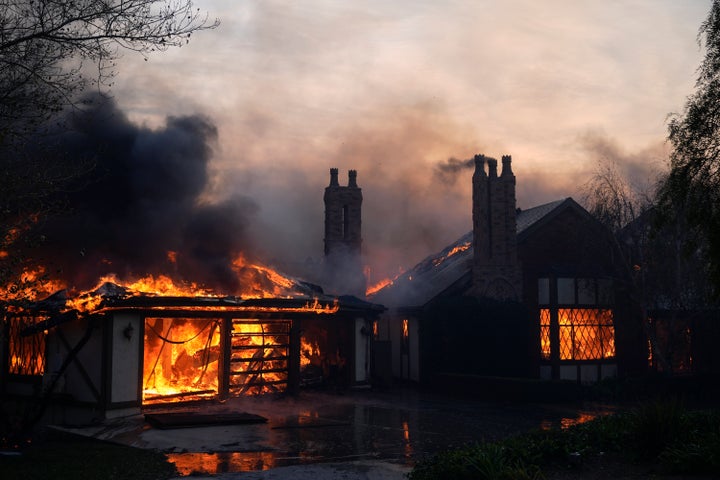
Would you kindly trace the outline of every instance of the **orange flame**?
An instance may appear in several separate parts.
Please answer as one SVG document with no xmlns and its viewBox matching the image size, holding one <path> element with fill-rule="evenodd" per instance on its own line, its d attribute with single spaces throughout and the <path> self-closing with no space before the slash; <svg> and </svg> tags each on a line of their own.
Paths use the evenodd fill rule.
<svg viewBox="0 0 720 480">
<path fill-rule="evenodd" d="M 405 269 L 399 268 L 398 274 L 391 278 L 386 278 L 379 281 L 371 285 L 366 288 L 366 296 L 369 297 L 373 295 L 387 286 L 394 284 L 395 280 L 397 280 L 404 272 L 405 274 Z"/>
<path fill-rule="evenodd" d="M 434 260 L 433 261 L 433 265 L 438 266 L 444 262 L 457 253 L 462 252 L 469 249 L 472 243 L 468 241 L 460 245 L 456 246 L 452 249 L 445 255 Z"/>
<path fill-rule="evenodd" d="M 58 280 L 49 279 L 45 267 L 39 266 L 33 269 L 27 268 L 5 285 L 0 286 L 0 298 L 7 301 L 20 300 L 35 301 L 48 296 L 56 292 L 65 288 L 65 284 Z"/>
</svg>

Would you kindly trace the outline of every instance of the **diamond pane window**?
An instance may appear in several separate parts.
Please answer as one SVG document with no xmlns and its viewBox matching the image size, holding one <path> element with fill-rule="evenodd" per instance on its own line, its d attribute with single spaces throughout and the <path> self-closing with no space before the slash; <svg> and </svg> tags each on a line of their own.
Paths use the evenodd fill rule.
<svg viewBox="0 0 720 480">
<path fill-rule="evenodd" d="M 615 357 L 613 316 L 611 310 L 603 309 L 558 309 L 558 316 L 560 339 L 560 360 L 594 360 Z"/>
<path fill-rule="evenodd" d="M 41 332 L 25 336 L 21 336 L 21 332 L 27 328 L 32 326 L 44 319 L 33 317 L 11 317 L 9 323 L 9 332 L 8 352 L 9 356 L 8 373 L 13 374 L 39 376 L 44 374 L 45 368 L 45 334 Z"/>
<path fill-rule="evenodd" d="M 541 350 L 541 354 L 542 358 L 547 360 L 550 359 L 551 353 L 550 330 L 550 309 L 540 309 L 540 330 Z"/>
</svg>

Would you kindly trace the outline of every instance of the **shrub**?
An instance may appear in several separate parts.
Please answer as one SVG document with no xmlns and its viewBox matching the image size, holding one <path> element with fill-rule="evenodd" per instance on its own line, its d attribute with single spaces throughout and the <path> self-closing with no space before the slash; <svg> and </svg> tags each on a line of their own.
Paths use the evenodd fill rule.
<svg viewBox="0 0 720 480">
<path fill-rule="evenodd" d="M 639 459 L 646 460 L 657 458 L 659 454 L 677 440 L 683 430 L 684 410 L 679 400 L 660 400 L 647 403 L 636 410 L 630 426 L 634 451 L 639 455 Z"/>
<path fill-rule="evenodd" d="M 411 480 L 429 480 L 451 478 L 455 480 L 535 480 L 541 478 L 540 469 L 534 465 L 527 465 L 512 454 L 512 450 L 500 443 L 481 443 L 457 450 L 436 455 L 429 459 L 419 463 L 407 477 Z"/>
<path fill-rule="evenodd" d="M 678 400 L 668 401 L 658 401 L 643 405 L 636 410 L 603 417 L 565 429 L 537 430 L 499 442 L 478 444 L 437 455 L 428 460 L 419 462 L 409 476 L 409 480 L 426 480 L 447 478 L 460 479 L 477 479 L 524 480 L 542 478 L 541 469 L 552 465 L 577 467 L 588 457 L 613 452 L 620 461 L 638 461 L 658 463 L 670 474 L 708 474 L 720 476 L 720 411 L 706 411 L 686 412 Z"/>
</svg>

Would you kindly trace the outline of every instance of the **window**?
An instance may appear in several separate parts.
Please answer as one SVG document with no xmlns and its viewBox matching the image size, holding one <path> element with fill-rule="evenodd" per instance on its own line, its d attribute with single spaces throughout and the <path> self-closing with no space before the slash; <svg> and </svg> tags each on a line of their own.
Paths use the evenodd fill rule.
<svg viewBox="0 0 720 480">
<path fill-rule="evenodd" d="M 543 359 L 548 360 L 551 358 L 550 323 L 551 322 L 550 311 L 549 309 L 540 309 L 540 330 L 541 354 Z"/>
<path fill-rule="evenodd" d="M 541 278 L 538 282 L 538 303 L 544 307 L 539 310 L 540 336 L 540 351 L 542 360 L 550 360 L 552 356 L 553 342 L 557 342 L 556 353 L 561 361 L 578 360 L 601 360 L 615 357 L 615 340 L 614 319 L 612 307 L 612 281 L 608 279 L 582 278 Z M 553 339 L 553 324 L 557 329 Z M 556 282 L 554 293 L 552 282 Z"/>
<path fill-rule="evenodd" d="M 9 374 L 37 376 L 43 375 L 45 371 L 45 332 L 39 332 L 24 336 L 22 334 L 25 329 L 34 325 L 44 319 L 33 317 L 9 317 L 8 348 L 9 357 L 8 370 Z"/>
<path fill-rule="evenodd" d="M 613 315 L 611 310 L 597 309 L 558 309 L 558 315 L 560 346 L 560 360 L 594 360 L 611 358 L 615 356 Z"/>
<path fill-rule="evenodd" d="M 550 303 L 550 295 L 549 278 L 539 278 L 538 281 L 538 303 L 541 305 L 546 305 Z"/>
</svg>

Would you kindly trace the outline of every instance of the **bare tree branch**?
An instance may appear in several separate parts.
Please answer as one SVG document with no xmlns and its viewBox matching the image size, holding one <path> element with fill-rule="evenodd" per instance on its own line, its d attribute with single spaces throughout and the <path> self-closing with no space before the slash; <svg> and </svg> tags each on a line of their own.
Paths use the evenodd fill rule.
<svg viewBox="0 0 720 480">
<path fill-rule="evenodd" d="M 19 134 L 54 114 L 77 98 L 77 94 L 91 85 L 102 85 L 115 75 L 115 62 L 123 50 L 139 53 L 144 56 L 186 44 L 194 32 L 214 28 L 219 24 L 218 20 L 210 21 L 207 14 L 194 7 L 192 0 L 2 0 L 0 4 L 0 142 Z M 87 64 L 94 64 L 96 74 L 88 76 L 83 74 Z"/>
</svg>

